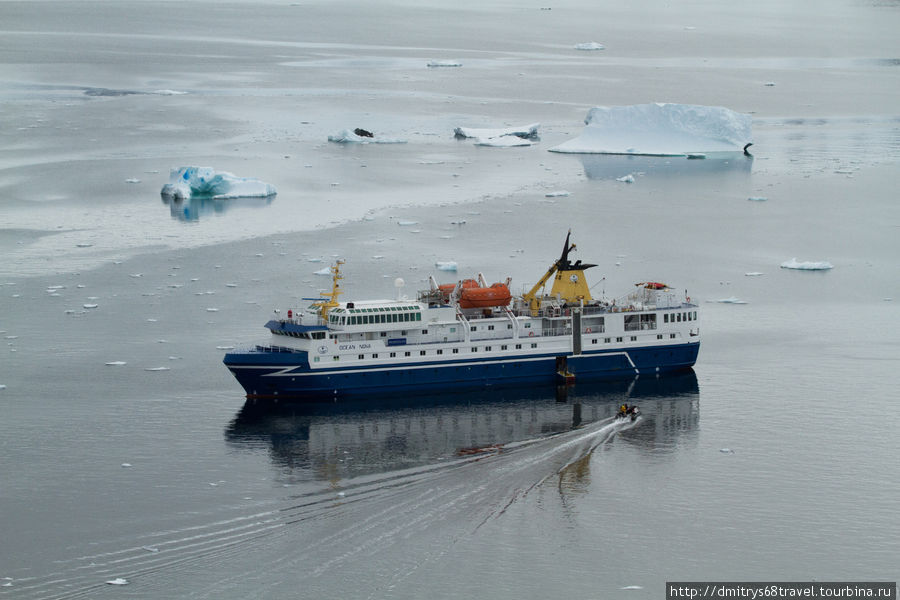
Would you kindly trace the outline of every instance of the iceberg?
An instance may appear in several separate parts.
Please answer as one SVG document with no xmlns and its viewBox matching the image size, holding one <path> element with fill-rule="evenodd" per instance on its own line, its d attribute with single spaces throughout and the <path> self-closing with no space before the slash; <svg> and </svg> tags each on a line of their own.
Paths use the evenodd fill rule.
<svg viewBox="0 0 900 600">
<path fill-rule="evenodd" d="M 664 103 L 653 103 L 637 105 L 591 108 L 585 120 L 586 127 L 579 136 L 549 150 L 554 152 L 588 154 L 617 154 L 663 156 L 687 156 L 691 154 L 714 152 L 740 152 L 751 140 L 752 117 L 721 107 Z"/>
<path fill-rule="evenodd" d="M 605 50 L 605 45 L 595 42 L 586 42 L 577 44 L 576 43 L 575 50 L 588 51 Z"/>
<path fill-rule="evenodd" d="M 238 177 L 228 172 L 217 172 L 211 167 L 186 166 L 172 169 L 170 173 L 170 181 L 161 188 L 161 195 L 165 198 L 184 200 L 194 198 L 226 199 L 252 197 L 270 197 L 276 194 L 275 187 L 258 179 Z"/>
<path fill-rule="evenodd" d="M 458 269 L 458 263 L 454 261 L 439 261 L 435 263 L 437 270 L 443 271 L 456 272 Z"/>
<path fill-rule="evenodd" d="M 781 264 L 781 268 L 800 270 L 828 270 L 833 268 L 832 264 L 826 261 L 814 262 L 816 261 L 799 261 L 795 258 L 794 258 Z"/>
</svg>

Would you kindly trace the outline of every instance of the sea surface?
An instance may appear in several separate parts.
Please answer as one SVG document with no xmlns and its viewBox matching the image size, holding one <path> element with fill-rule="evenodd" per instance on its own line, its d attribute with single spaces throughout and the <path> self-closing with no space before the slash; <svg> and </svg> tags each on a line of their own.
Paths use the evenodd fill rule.
<svg viewBox="0 0 900 600">
<path fill-rule="evenodd" d="M 1 1 L 0 6 L 0 434 L 0 596 L 12 598 L 662 598 L 666 581 L 897 581 L 900 552 L 900 43 L 900 4 L 887 0 L 720 2 L 367 2 Z M 570 228 L 596 296 L 619 297 L 641 281 L 665 281 L 700 304 L 703 343 L 695 370 L 676 376 L 557 388 L 502 388 L 312 405 L 253 404 L 221 363 L 226 349 L 263 340 L 272 311 L 302 308 L 331 281 L 314 273 L 343 258 L 345 300 L 413 296 L 432 274 L 442 283 L 477 274 L 527 290 L 556 259 Z M 546 150 L 578 135 L 590 107 L 651 102 L 722 106 L 753 116 L 753 153 L 694 159 L 552 154 Z M 171 168 L 207 166 L 276 185 L 274 198 L 168 203 L 158 194 Z M 540 141 L 522 148 L 481 147 L 453 137 L 454 127 L 513 127 L 540 122 Z M 335 144 L 327 137 L 358 126 L 404 144 Z M 622 402 L 639 404 L 644 416 L 632 425 L 610 419 Z M 823 272 L 780 268 L 791 258 L 834 265 Z M 458 273 L 435 270 L 437 261 L 457 261 Z M 575 50 L 592 41 L 604 50 Z"/>
</svg>

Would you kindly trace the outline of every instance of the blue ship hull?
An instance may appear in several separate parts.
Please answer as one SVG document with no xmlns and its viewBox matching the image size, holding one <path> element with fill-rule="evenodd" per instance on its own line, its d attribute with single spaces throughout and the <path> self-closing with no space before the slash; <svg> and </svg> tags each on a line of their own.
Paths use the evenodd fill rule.
<svg viewBox="0 0 900 600">
<path fill-rule="evenodd" d="M 422 362 L 310 370 L 306 352 L 279 352 L 257 346 L 257 350 L 227 353 L 224 362 L 251 398 L 284 398 L 317 400 L 422 391 L 432 392 L 479 388 L 486 386 L 534 384 L 548 385 L 558 382 L 560 368 L 557 354 L 521 355 L 440 362 Z M 641 374 L 665 374 L 690 368 L 695 364 L 699 350 L 699 342 L 675 345 L 654 346 L 590 352 L 579 355 L 565 355 L 565 368 L 577 381 L 631 378 Z"/>
</svg>

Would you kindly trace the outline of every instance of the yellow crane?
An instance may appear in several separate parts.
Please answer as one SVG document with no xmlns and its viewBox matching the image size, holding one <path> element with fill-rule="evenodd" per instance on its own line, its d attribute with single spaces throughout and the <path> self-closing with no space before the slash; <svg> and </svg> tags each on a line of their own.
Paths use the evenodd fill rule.
<svg viewBox="0 0 900 600">
<path fill-rule="evenodd" d="M 539 314 L 541 301 L 538 293 L 550 278 L 556 274 L 550 295 L 566 302 L 590 301 L 591 297 L 589 288 L 583 272 L 596 264 L 583 264 L 580 259 L 573 264 L 568 257 L 569 253 L 576 250 L 576 245 L 570 242 L 571 230 L 569 230 L 561 256 L 547 271 L 532 289 L 521 296 L 528 305 L 533 317 Z"/>
</svg>

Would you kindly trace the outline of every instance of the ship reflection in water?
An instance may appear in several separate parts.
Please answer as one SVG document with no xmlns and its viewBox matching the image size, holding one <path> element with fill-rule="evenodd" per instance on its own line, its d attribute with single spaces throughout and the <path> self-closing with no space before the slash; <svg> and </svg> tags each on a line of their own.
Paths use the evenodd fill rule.
<svg viewBox="0 0 900 600">
<path fill-rule="evenodd" d="M 225 431 L 226 443 L 239 449 L 270 452 L 280 482 L 325 481 L 336 482 L 350 478 L 439 463 L 462 455 L 501 451 L 509 445 L 578 429 L 612 417 L 623 403 L 639 405 L 642 416 L 635 426 L 620 434 L 630 443 L 655 454 L 668 451 L 694 437 L 699 419 L 699 389 L 694 371 L 672 376 L 588 385 L 580 383 L 568 388 L 506 388 L 466 394 L 424 396 L 406 400 L 393 399 L 364 402 L 324 404 L 279 404 L 248 400 Z"/>
<path fill-rule="evenodd" d="M 233 208 L 262 208 L 268 206 L 276 198 L 275 194 L 267 197 L 243 197 L 227 198 L 195 197 L 183 200 L 168 196 L 162 196 L 162 203 L 169 206 L 171 218 L 184 222 L 198 222 L 201 218 L 208 218 L 215 215 L 220 216 Z"/>
</svg>

